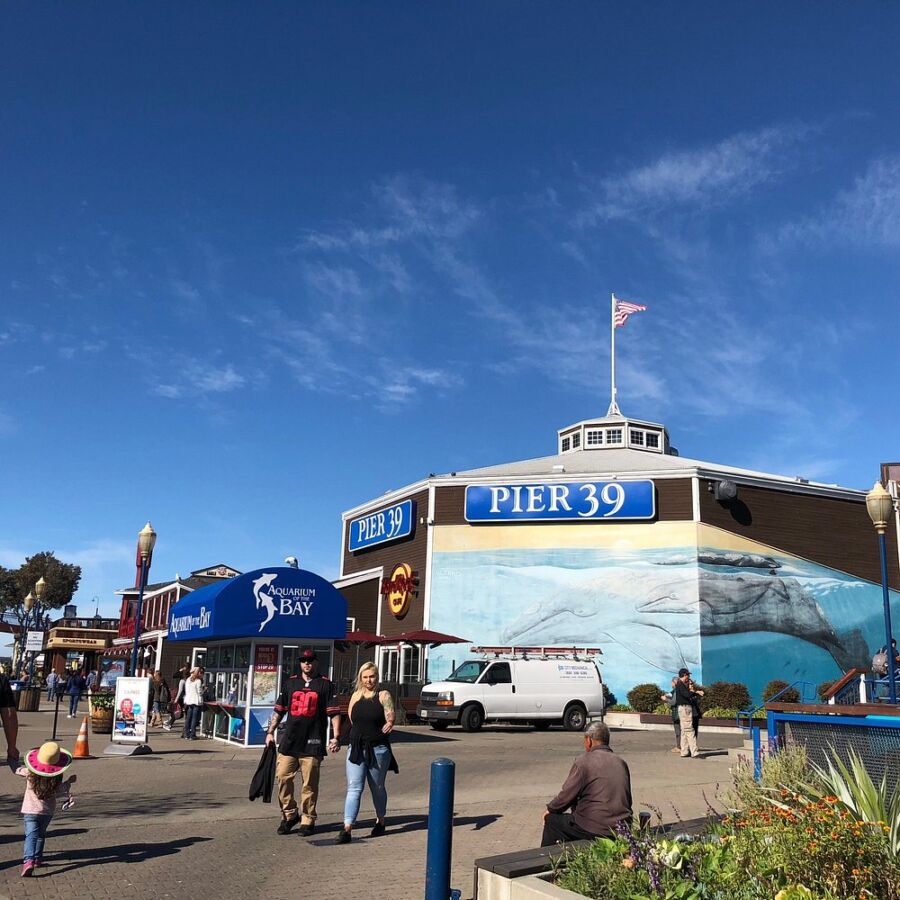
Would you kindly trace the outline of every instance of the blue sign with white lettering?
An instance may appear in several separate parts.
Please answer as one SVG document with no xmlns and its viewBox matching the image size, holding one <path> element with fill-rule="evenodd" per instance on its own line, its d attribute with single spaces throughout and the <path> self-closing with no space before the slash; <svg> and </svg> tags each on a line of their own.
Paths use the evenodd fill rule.
<svg viewBox="0 0 900 900">
<path fill-rule="evenodd" d="M 411 499 L 351 521 L 349 531 L 349 550 L 352 552 L 390 541 L 410 536 L 413 532 L 415 519 L 415 504 Z"/>
<path fill-rule="evenodd" d="M 468 485 L 465 496 L 465 519 L 469 522 L 566 520 L 571 521 L 620 520 L 646 520 L 655 518 L 655 489 L 653 481 L 610 481 L 606 482 L 573 482 L 538 484 L 498 485 Z"/>
<path fill-rule="evenodd" d="M 168 641 L 204 641 L 243 638 L 265 640 L 269 638 L 342 639 L 346 633 L 347 602 L 343 595 L 328 581 L 309 571 L 284 567 L 257 570 L 192 591 L 171 607 L 168 625 Z"/>
</svg>

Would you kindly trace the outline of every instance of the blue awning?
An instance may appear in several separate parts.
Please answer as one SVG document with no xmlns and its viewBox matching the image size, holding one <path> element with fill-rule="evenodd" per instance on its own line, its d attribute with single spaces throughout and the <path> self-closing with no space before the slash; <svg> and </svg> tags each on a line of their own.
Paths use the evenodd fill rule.
<svg viewBox="0 0 900 900">
<path fill-rule="evenodd" d="M 287 567 L 273 567 L 254 571 L 190 592 L 170 609 L 168 640 L 201 642 L 240 638 L 288 638 L 337 640 L 345 637 L 347 605 L 344 597 L 330 582 L 311 572 Z"/>
</svg>

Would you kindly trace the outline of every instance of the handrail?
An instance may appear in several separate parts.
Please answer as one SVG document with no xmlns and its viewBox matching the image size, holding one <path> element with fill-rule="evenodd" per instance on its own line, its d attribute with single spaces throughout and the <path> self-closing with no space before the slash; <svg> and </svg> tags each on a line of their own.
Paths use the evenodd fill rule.
<svg viewBox="0 0 900 900">
<path fill-rule="evenodd" d="M 827 702 L 844 688 L 857 679 L 860 674 L 867 674 L 867 670 L 859 667 L 851 669 L 843 675 L 843 677 L 831 685 L 831 686 L 822 696 L 823 701 Z"/>
<path fill-rule="evenodd" d="M 799 688 L 800 700 L 801 703 L 805 702 L 805 688 L 808 687 L 812 689 L 811 696 L 813 700 L 817 699 L 817 687 L 811 682 L 803 680 L 799 680 L 788 685 L 767 700 L 762 704 L 738 712 L 736 716 L 737 727 L 748 731 L 752 729 L 753 725 L 753 720 L 756 713 L 766 708 L 766 704 L 774 702 L 790 690 Z M 741 720 L 746 718 L 746 724 Z"/>
</svg>

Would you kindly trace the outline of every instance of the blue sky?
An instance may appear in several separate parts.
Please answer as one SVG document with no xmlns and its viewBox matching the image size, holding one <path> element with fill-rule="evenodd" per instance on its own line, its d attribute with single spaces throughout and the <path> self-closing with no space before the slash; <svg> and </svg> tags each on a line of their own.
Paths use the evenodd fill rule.
<svg viewBox="0 0 900 900">
<path fill-rule="evenodd" d="M 900 456 L 892 404 L 900 363 L 891 345 L 898 321 L 900 225 L 899 8 L 891 5 L 569 3 L 254 4 L 22 4 L 6 7 L 0 37 L 0 454 L 3 476 L 0 564 L 47 548 L 84 567 L 79 609 L 117 611 L 113 590 L 132 582 L 135 535 L 149 517 L 159 533 L 152 580 L 220 561 L 247 570 L 293 555 L 328 578 L 337 574 L 341 511 L 424 475 L 549 454 L 559 426 L 606 411 L 609 291 L 650 307 L 619 332 L 619 404 L 630 415 L 665 422 L 682 455 L 868 488 L 882 461 Z"/>
</svg>

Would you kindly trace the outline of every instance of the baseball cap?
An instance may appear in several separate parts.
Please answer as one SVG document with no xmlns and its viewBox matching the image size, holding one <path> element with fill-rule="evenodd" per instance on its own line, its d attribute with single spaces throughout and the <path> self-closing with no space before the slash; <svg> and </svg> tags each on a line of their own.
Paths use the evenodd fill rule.
<svg viewBox="0 0 900 900">
<path fill-rule="evenodd" d="M 307 649 L 301 652 L 299 657 L 300 661 L 318 660 L 318 657 L 315 651 L 311 649 Z"/>
<path fill-rule="evenodd" d="M 681 677 L 691 674 L 689 669 L 685 668 L 681 668 L 678 673 L 678 676 Z"/>
</svg>

